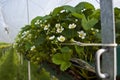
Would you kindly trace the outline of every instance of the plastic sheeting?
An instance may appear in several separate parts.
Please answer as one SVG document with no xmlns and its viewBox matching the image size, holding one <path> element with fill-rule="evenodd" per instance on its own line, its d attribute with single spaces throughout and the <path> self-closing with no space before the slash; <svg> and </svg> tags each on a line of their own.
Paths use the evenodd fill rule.
<svg viewBox="0 0 120 80">
<path fill-rule="evenodd" d="M 42 16 L 50 13 L 50 11 L 52 11 L 55 7 L 63 5 L 70 5 L 74 6 L 80 2 L 85 1 L 92 3 L 96 8 L 99 8 L 99 1 L 97 0 L 0 0 L 0 42 L 10 42 L 10 43 L 14 42 L 14 40 L 16 36 L 20 30 L 21 27 L 24 27 L 24 25 L 28 24 L 28 18 L 30 22 L 31 20 L 32 19 L 37 16 Z M 120 0 L 114 0 L 114 5 L 118 7 L 119 6 L 120 6 L 118 3 L 120 3 Z"/>
</svg>

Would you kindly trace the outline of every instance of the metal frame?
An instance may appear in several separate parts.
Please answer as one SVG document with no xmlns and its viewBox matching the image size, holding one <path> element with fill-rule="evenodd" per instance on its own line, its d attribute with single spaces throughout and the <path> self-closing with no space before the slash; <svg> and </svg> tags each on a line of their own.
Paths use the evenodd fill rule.
<svg viewBox="0 0 120 80">
<path fill-rule="evenodd" d="M 114 11 L 113 4 L 113 0 L 100 0 L 101 16 L 102 35 L 102 43 L 107 44 L 112 44 L 110 43 L 115 44 L 115 26 L 114 22 L 115 24 L 114 17 Z M 114 47 L 109 47 L 109 51 L 102 55 L 102 71 L 103 73 L 107 73 L 109 76 L 109 78 L 105 78 L 101 80 L 116 80 L 116 69 L 117 71 L 116 64 L 116 46 Z"/>
</svg>

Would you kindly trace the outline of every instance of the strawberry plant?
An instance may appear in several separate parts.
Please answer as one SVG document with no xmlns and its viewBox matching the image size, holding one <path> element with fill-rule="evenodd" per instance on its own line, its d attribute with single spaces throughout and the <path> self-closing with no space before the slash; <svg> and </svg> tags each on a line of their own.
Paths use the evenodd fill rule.
<svg viewBox="0 0 120 80">
<path fill-rule="evenodd" d="M 99 49 L 99 47 L 89 47 L 74 45 L 67 45 L 64 43 L 72 43 L 76 41 L 86 43 L 100 43 L 101 41 L 101 37 L 100 32 L 101 34 L 100 15 L 100 9 L 95 9 L 93 5 L 87 2 L 82 2 L 80 3 L 74 7 L 67 5 L 61 6 L 54 9 L 50 14 L 43 16 L 38 16 L 31 21 L 31 24 L 27 25 L 21 29 L 21 30 L 17 36 L 15 41 L 14 46 L 19 53 L 24 55 L 26 58 L 27 59 L 36 64 L 44 64 L 44 62 L 46 62 L 55 65 L 60 68 L 61 71 L 66 71 L 70 69 L 73 73 L 77 73 L 73 75 L 78 75 L 84 77 L 82 78 L 90 79 L 94 78 L 95 74 L 91 75 L 89 73 L 89 71 L 87 71 L 83 68 L 79 68 L 79 71 L 77 71 L 77 68 L 73 65 L 78 64 L 82 64 L 80 63 L 71 62 L 72 59 L 74 58 L 81 59 L 87 63 L 92 64 L 90 63 L 94 64 L 94 56 L 97 49 Z M 116 28 L 119 29 L 120 13 L 120 9 L 116 8 L 115 9 L 115 14 L 116 24 Z M 117 35 L 116 37 L 117 39 L 118 44 L 120 40 L 119 39 L 120 34 L 117 29 Z M 92 77 L 88 77 L 90 76 L 94 76 Z"/>
</svg>

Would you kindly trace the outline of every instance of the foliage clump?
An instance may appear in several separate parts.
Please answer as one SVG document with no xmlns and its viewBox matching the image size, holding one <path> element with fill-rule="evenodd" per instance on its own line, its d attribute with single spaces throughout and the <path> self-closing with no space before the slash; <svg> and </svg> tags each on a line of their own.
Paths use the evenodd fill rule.
<svg viewBox="0 0 120 80">
<path fill-rule="evenodd" d="M 14 46 L 19 53 L 23 54 L 26 58 L 32 62 L 37 64 L 41 64 L 45 62 L 52 63 L 50 64 L 58 65 L 60 66 L 60 70 L 64 71 L 68 69 L 69 68 L 75 70 L 70 60 L 74 58 L 82 59 L 83 60 L 89 63 L 93 63 L 94 61 L 94 55 L 98 47 L 81 47 L 77 45 L 68 45 L 75 42 L 95 43 L 99 43 L 101 42 L 100 29 L 101 25 L 100 24 L 100 11 L 99 9 L 95 9 L 93 5 L 89 3 L 85 2 L 82 2 L 80 3 L 74 7 L 67 5 L 61 6 L 54 9 L 50 14 L 43 16 L 39 16 L 35 18 L 32 20 L 30 25 L 26 25 L 26 26 L 22 28 L 17 37 L 15 42 Z M 116 24 L 119 25 L 120 18 L 120 14 L 117 12 L 120 12 L 120 11 L 117 7 L 115 10 L 116 10 L 115 17 L 116 15 Z M 81 70 L 82 71 L 78 73 L 85 73 L 87 74 L 88 72 Z M 118 33 L 117 36 L 119 36 L 120 36 L 119 32 L 116 33 Z M 119 40 L 118 37 L 117 38 L 117 40 Z"/>
</svg>

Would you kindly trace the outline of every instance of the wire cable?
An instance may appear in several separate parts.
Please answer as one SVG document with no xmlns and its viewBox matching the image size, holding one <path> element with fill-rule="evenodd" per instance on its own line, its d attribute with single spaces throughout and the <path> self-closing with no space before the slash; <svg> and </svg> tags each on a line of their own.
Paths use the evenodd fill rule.
<svg viewBox="0 0 120 80">
<path fill-rule="evenodd" d="M 111 47 L 116 47 L 118 45 L 115 43 L 111 43 L 107 44 L 103 43 L 85 43 L 74 41 L 75 42 L 67 43 L 60 43 L 63 45 L 72 45 L 85 46 L 98 46 Z"/>
</svg>

